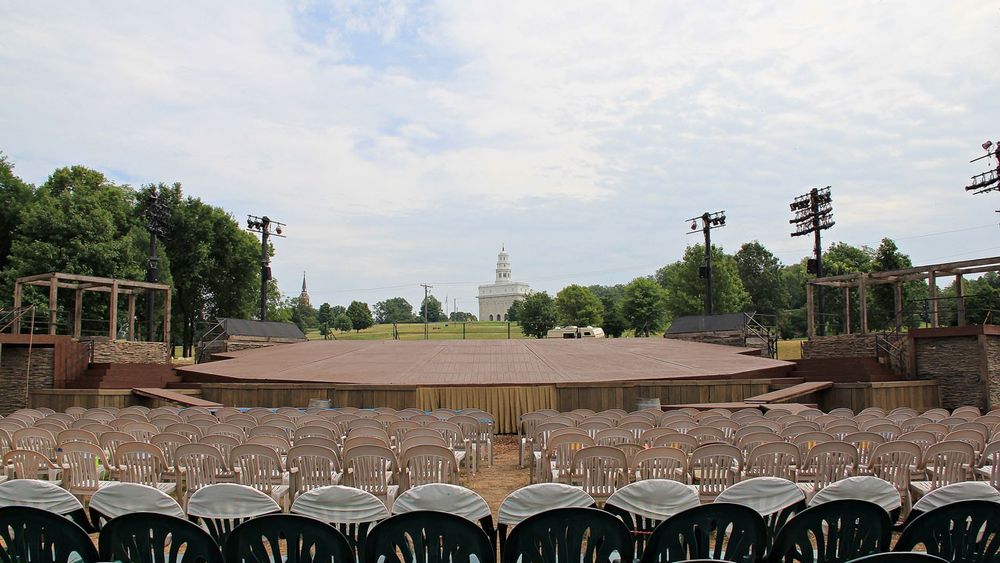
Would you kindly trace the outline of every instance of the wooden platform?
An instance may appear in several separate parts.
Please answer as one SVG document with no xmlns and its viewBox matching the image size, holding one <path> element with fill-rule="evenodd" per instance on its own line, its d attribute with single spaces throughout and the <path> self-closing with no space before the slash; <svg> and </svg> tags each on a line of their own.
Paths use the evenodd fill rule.
<svg viewBox="0 0 1000 563">
<path fill-rule="evenodd" d="M 761 404 L 782 402 L 812 394 L 833 387 L 834 383 L 830 381 L 823 381 L 819 382 L 810 382 L 802 383 L 774 391 L 746 398 L 744 402 Z"/>
<path fill-rule="evenodd" d="M 158 388 L 132 388 L 131 392 L 137 395 L 154 399 L 176 403 L 185 406 L 211 408 L 218 408 L 223 406 L 222 404 L 206 400 L 166 389 Z"/>
</svg>

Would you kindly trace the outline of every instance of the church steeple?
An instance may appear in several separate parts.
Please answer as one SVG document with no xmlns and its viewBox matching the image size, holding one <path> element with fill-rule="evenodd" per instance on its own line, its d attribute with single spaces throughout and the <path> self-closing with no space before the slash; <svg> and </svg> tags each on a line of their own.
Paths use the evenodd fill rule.
<svg viewBox="0 0 1000 563">
<path fill-rule="evenodd" d="M 310 305 L 310 299 L 309 295 L 307 291 L 306 276 L 306 271 L 303 272 L 302 289 L 299 297 L 300 303 L 301 303 L 307 306 Z"/>
<path fill-rule="evenodd" d="M 503 245 L 498 257 L 496 272 L 496 283 L 509 283 L 511 280 L 511 268 L 509 260 L 509 255 L 505 250 L 505 246 Z"/>
</svg>

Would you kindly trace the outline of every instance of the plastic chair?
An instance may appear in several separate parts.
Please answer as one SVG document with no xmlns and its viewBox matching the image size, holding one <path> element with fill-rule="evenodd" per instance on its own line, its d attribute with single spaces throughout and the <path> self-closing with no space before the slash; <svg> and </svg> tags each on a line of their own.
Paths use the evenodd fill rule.
<svg viewBox="0 0 1000 563">
<path fill-rule="evenodd" d="M 939 556 L 956 563 L 972 563 L 996 561 L 1000 556 L 1000 542 L 996 541 L 1000 533 L 1000 504 L 986 500 L 970 500 L 952 503 L 927 512 L 917 517 L 905 527 L 896 544 L 894 551 L 911 551 L 918 546 L 922 546 L 927 553 Z"/>
<path fill-rule="evenodd" d="M 697 485 L 701 499 L 707 502 L 712 500 L 728 487 L 739 481 L 743 466 L 742 455 L 738 447 L 726 444 L 708 444 L 698 448 L 691 454 L 690 467 L 692 482 Z"/>
<path fill-rule="evenodd" d="M 653 446 L 637 452 L 631 460 L 629 467 L 629 476 L 635 480 L 656 479 L 668 479 L 687 483 L 689 478 L 688 456 L 681 449 L 665 446 Z"/>
<path fill-rule="evenodd" d="M 230 532 L 245 520 L 281 511 L 281 507 L 267 494 L 248 486 L 231 483 L 222 483 L 203 487 L 191 495 L 186 507 L 188 518 L 204 526 L 219 545 L 223 545 Z"/>
<path fill-rule="evenodd" d="M 101 530 L 99 541 L 99 553 L 102 561 L 114 561 L 124 563 L 180 563 L 180 561 L 198 563 L 224 563 L 217 543 L 205 529 L 181 517 L 145 512 L 135 512 L 116 517 L 108 522 Z"/>
<path fill-rule="evenodd" d="M 287 477 L 281 458 L 275 450 L 267 446 L 255 444 L 243 444 L 232 449 L 230 464 L 235 472 L 239 483 L 250 486 L 268 495 L 284 507 L 288 497 L 289 486 L 284 483 Z"/>
<path fill-rule="evenodd" d="M 846 563 L 947 563 L 946 559 L 925 553 L 919 552 L 888 552 L 870 555 L 852 560 Z"/>
<path fill-rule="evenodd" d="M 79 499 L 66 490 L 51 482 L 32 479 L 17 479 L 0 483 L 0 507 L 27 507 L 40 509 L 67 517 L 83 528 L 88 531 L 93 529 L 87 518 L 82 504 Z"/>
<path fill-rule="evenodd" d="M 748 479 L 735 484 L 721 493 L 714 502 L 738 504 L 754 509 L 764 520 L 766 525 L 767 543 L 769 547 L 778 530 L 792 517 L 806 508 L 805 493 L 793 482 L 782 478 L 765 476 Z"/>
<path fill-rule="evenodd" d="M 502 501 L 498 511 L 497 523 L 500 551 L 503 552 L 508 533 L 508 528 L 515 526 L 533 515 L 552 509 L 566 507 L 596 507 L 596 501 L 588 494 L 577 487 L 556 483 L 542 483 L 525 486 L 512 492 Z"/>
<path fill-rule="evenodd" d="M 185 504 L 192 494 L 203 487 L 232 480 L 232 473 L 229 468 L 227 458 L 217 449 L 210 444 L 181 444 L 175 452 L 177 467 L 184 484 L 184 492 L 182 503 Z"/>
<path fill-rule="evenodd" d="M 797 481 L 797 469 L 800 464 L 800 451 L 796 446 L 787 442 L 774 441 L 761 443 L 752 449 L 746 457 L 745 473 L 749 477 L 775 477 L 792 481 Z"/>
<path fill-rule="evenodd" d="M 400 495 L 393 504 L 392 511 L 393 515 L 423 510 L 446 512 L 460 516 L 478 524 L 491 540 L 491 544 L 496 543 L 497 533 L 494 524 L 491 509 L 485 500 L 476 492 L 461 486 L 441 483 L 433 483 L 419 486 L 409 489 Z"/>
<path fill-rule="evenodd" d="M 608 512 L 591 508 L 557 508 L 538 513 L 526 519 L 515 527 L 502 548 L 501 555 L 503 563 L 548 563 L 559 560 L 561 554 L 571 554 L 571 558 L 591 562 L 612 562 L 612 555 L 616 554 L 622 562 L 633 561 L 633 541 L 632 534 L 621 520 Z"/>
<path fill-rule="evenodd" d="M 258 517 L 244 522 L 231 532 L 224 545 L 224 558 L 227 563 L 258 562 L 281 563 L 301 563 L 324 562 L 345 563 L 354 561 L 354 551 L 346 538 L 335 528 L 319 520 L 296 514 L 273 514 Z M 282 543 L 286 546 L 283 552 Z"/>
<path fill-rule="evenodd" d="M 343 461 L 345 472 L 349 472 L 351 477 L 351 485 L 366 491 L 381 499 L 388 509 L 392 503 L 400 487 L 390 483 L 398 472 L 396 456 L 388 447 L 369 445 L 345 449 L 343 456 Z"/>
<path fill-rule="evenodd" d="M 161 450 L 153 444 L 137 442 L 128 442 L 120 445 L 116 451 L 115 462 L 119 472 L 119 479 L 123 482 L 137 483 L 154 487 L 168 494 L 172 493 L 176 490 L 177 484 L 166 482 L 163 477 L 168 466 Z"/>
<path fill-rule="evenodd" d="M 438 561 L 469 561 L 473 555 L 480 563 L 494 563 L 496 559 L 494 548 L 487 534 L 476 524 L 460 516 L 442 512 L 428 511 L 416 511 L 392 516 L 376 525 L 365 539 L 365 563 L 377 563 L 383 556 L 386 561 L 398 558 L 397 551 L 402 553 L 405 561 L 412 563 L 432 563 Z"/>
<path fill-rule="evenodd" d="M 315 488 L 339 484 L 343 473 L 339 457 L 335 450 L 320 446 L 310 445 L 296 445 L 290 449 L 286 458 L 286 465 L 289 471 L 289 494 L 292 501 L 299 495 Z"/>
<path fill-rule="evenodd" d="M 64 563 L 70 561 L 78 561 L 82 563 L 93 563 L 99 560 L 97 551 L 86 531 L 74 522 L 58 514 L 37 508 L 18 506 L 7 506 L 0 509 L 0 560 L 10 562 Z"/>
<path fill-rule="evenodd" d="M 700 505 L 696 488 L 673 480 L 659 479 L 648 479 L 633 483 L 619 489 L 609 497 L 604 506 L 604 510 L 620 518 L 632 534 L 634 542 L 634 553 L 642 553 L 653 530 L 662 522 L 677 513 Z"/>
<path fill-rule="evenodd" d="M 583 490 L 600 502 L 605 500 L 619 488 L 628 482 L 627 475 L 628 463 L 624 451 L 612 446 L 589 446 L 574 452 L 571 475 L 581 483 Z"/>
<path fill-rule="evenodd" d="M 138 512 L 153 513 L 184 519 L 186 515 L 176 500 L 158 489 L 141 484 L 129 483 L 114 483 L 99 490 L 92 496 L 88 505 L 90 520 L 95 528 L 102 529 L 103 524 L 117 517 Z"/>
<path fill-rule="evenodd" d="M 788 521 L 778 532 L 772 545 L 770 560 L 774 561 L 810 563 L 814 562 L 833 563 L 842 563 L 858 557 L 884 551 L 889 548 L 892 527 L 888 513 L 877 504 L 858 500 L 836 500 L 806 509 Z"/>
<path fill-rule="evenodd" d="M 905 521 L 904 526 L 922 514 L 953 503 L 971 500 L 982 500 L 1000 503 L 1000 492 L 988 483 L 979 481 L 968 481 L 944 486 L 929 493 L 915 503 Z"/>
<path fill-rule="evenodd" d="M 35 479 L 43 476 L 52 481 L 57 481 L 61 468 L 43 454 L 33 450 L 21 449 L 13 449 L 4 454 L 2 459 L 3 465 L 10 469 L 10 475 L 16 479 Z"/>
<path fill-rule="evenodd" d="M 698 506 L 669 517 L 654 530 L 640 559 L 641 563 L 656 563 L 662 561 L 676 561 L 684 559 L 702 558 L 740 563 L 753 563 L 762 557 L 767 544 L 766 525 L 759 513 L 753 509 L 742 505 L 727 503 L 715 503 Z"/>
<path fill-rule="evenodd" d="M 405 489 L 411 486 L 417 486 L 432 483 L 448 483 L 457 484 L 459 469 L 455 454 L 450 448 L 440 445 L 422 444 L 407 447 L 400 453 L 399 462 L 401 471 L 400 488 Z M 408 441 L 403 441 L 405 446 Z"/>
<path fill-rule="evenodd" d="M 911 491 L 916 498 L 923 496 L 938 488 L 951 484 L 965 481 L 968 473 L 976 461 L 974 446 L 966 442 L 958 441 L 942 441 L 928 447 L 923 458 L 923 465 L 926 469 L 928 474 L 928 481 L 911 481 Z"/>
<path fill-rule="evenodd" d="M 880 478 L 872 476 L 854 476 L 836 482 L 819 491 L 809 501 L 808 506 L 815 506 L 837 500 L 851 499 L 868 501 L 879 505 L 889 514 L 892 521 L 896 523 L 901 513 L 902 501 L 897 488 L 891 483 Z"/>
<path fill-rule="evenodd" d="M 304 515 L 327 523 L 336 527 L 347 539 L 356 555 L 357 561 L 364 561 L 364 541 L 371 527 L 390 516 L 383 502 L 370 493 L 351 487 L 335 485 L 313 489 L 297 497 L 291 508 L 291 513 Z"/>
</svg>

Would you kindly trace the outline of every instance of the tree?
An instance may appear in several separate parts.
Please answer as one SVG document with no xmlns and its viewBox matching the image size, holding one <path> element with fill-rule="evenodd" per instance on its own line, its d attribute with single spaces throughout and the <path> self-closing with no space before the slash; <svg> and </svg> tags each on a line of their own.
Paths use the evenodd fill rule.
<svg viewBox="0 0 1000 563">
<path fill-rule="evenodd" d="M 519 322 L 523 314 L 524 306 L 524 299 L 517 299 L 508 309 L 506 316 L 507 320 L 511 322 Z"/>
<path fill-rule="evenodd" d="M 352 301 L 345 314 L 350 318 L 353 330 L 359 331 L 371 327 L 374 323 L 373 318 L 367 303 L 356 301 Z"/>
<path fill-rule="evenodd" d="M 347 332 L 353 329 L 352 321 L 350 315 L 349 317 L 346 312 L 338 314 L 333 320 L 333 327 L 338 330 L 342 332 Z"/>
<path fill-rule="evenodd" d="M 877 330 L 889 330 L 896 327 L 895 289 L 894 284 L 877 284 L 870 288 L 869 328 Z M 928 297 L 928 289 L 925 283 L 919 281 L 901 282 L 902 315 L 899 321 L 903 326 L 918 327 L 921 321 L 918 308 L 920 303 Z M 911 259 L 900 251 L 894 241 L 888 238 L 884 238 L 872 254 L 871 271 L 883 271 L 903 269 L 912 267 Z"/>
<path fill-rule="evenodd" d="M 654 279 L 644 278 L 638 278 L 626 285 L 622 302 L 622 313 L 625 319 L 635 331 L 636 336 L 647 336 L 660 330 L 666 321 L 667 317 L 667 293 Z"/>
<path fill-rule="evenodd" d="M 557 311 L 559 322 L 564 325 L 587 326 L 600 326 L 603 320 L 603 305 L 594 293 L 585 287 L 574 284 L 562 289 L 557 295 L 554 302 Z"/>
<path fill-rule="evenodd" d="M 756 240 L 751 242 L 743 244 L 734 256 L 740 280 L 749 295 L 748 309 L 763 314 L 774 315 L 786 306 L 787 296 L 784 286 L 781 282 L 782 270 L 782 263 L 766 248 Z"/>
<path fill-rule="evenodd" d="M 524 306 L 520 323 L 522 332 L 525 336 L 533 336 L 537 338 L 544 338 L 549 330 L 556 326 L 556 311 L 553 299 L 544 291 L 530 294 L 524 301 Z"/>
<path fill-rule="evenodd" d="M 659 269 L 655 276 L 656 280 L 667 292 L 667 311 L 674 317 L 686 315 L 702 315 L 705 309 L 706 283 L 699 275 L 699 269 L 704 263 L 704 246 L 697 244 L 686 249 L 682 260 Z M 737 264 L 733 257 L 725 254 L 721 248 L 713 245 L 712 249 L 713 269 L 713 308 L 716 313 L 741 311 L 749 302 L 749 296 L 740 280 Z"/>
<path fill-rule="evenodd" d="M 621 337 L 624 332 L 629 326 L 622 312 L 622 299 L 616 300 L 610 297 L 601 299 L 603 310 L 603 321 L 601 326 L 607 336 L 616 338 Z"/>
<path fill-rule="evenodd" d="M 340 315 L 346 313 L 347 309 L 341 305 L 336 305 L 331 308 L 331 318 L 335 318 Z"/>
<path fill-rule="evenodd" d="M 780 336 L 786 339 L 805 336 L 807 331 L 806 294 L 805 287 L 811 276 L 807 273 L 806 258 L 799 263 L 788 265 L 781 270 L 781 281 L 787 300 L 786 306 L 778 315 L 777 323 Z"/>
<path fill-rule="evenodd" d="M 426 318 L 428 322 L 440 322 L 444 319 L 444 315 L 441 302 L 432 295 L 428 295 L 422 302 L 418 314 L 419 320 L 422 321 L 425 316 L 425 306 L 426 308 Z"/>
<path fill-rule="evenodd" d="M 33 188 L 18 177 L 13 173 L 13 166 L 1 152 L 0 155 L 0 273 L 7 269 L 13 239 L 20 224 L 23 211 L 29 205 L 33 198 Z M 0 306 L 5 303 L 11 303 L 12 285 L 0 278 Z"/>
<path fill-rule="evenodd" d="M 456 322 L 460 322 L 475 321 L 476 319 L 475 315 L 465 312 L 456 311 L 449 314 L 449 321 Z"/>
<path fill-rule="evenodd" d="M 414 322 L 413 308 L 404 297 L 396 297 L 383 301 L 377 302 L 374 307 L 374 311 L 376 322 L 382 324 L 390 324 L 396 322 L 408 323 L 409 322 Z"/>
<path fill-rule="evenodd" d="M 318 312 L 307 302 L 297 297 L 291 300 L 293 306 L 292 317 L 292 322 L 298 326 L 304 333 L 313 328 L 318 327 L 318 322 L 317 320 Z"/>
<path fill-rule="evenodd" d="M 321 304 L 317 311 L 317 323 L 321 326 L 330 323 L 334 317 L 331 314 L 331 308 L 330 304 L 325 302 Z"/>
<path fill-rule="evenodd" d="M 823 277 L 854 273 L 872 271 L 872 253 L 870 249 L 863 247 L 856 247 L 842 242 L 838 242 L 830 246 L 823 255 Z M 824 288 L 824 308 L 820 310 L 817 300 L 816 308 L 817 316 L 816 321 L 818 325 L 822 323 L 827 327 L 827 332 L 835 331 L 842 333 L 846 331 L 845 320 L 843 315 L 844 307 L 843 295 L 841 291 L 828 288 Z M 857 291 L 851 291 L 851 310 L 856 313 L 860 311 L 859 295 Z M 852 314 L 851 323 L 853 333 L 860 330 L 860 314 Z"/>
</svg>

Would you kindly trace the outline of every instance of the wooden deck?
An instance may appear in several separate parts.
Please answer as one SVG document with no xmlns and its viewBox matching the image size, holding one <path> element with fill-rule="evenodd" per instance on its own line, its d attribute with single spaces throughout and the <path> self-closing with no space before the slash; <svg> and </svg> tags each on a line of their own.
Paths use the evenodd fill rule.
<svg viewBox="0 0 1000 563">
<path fill-rule="evenodd" d="M 189 395 L 166 389 L 158 388 L 132 388 L 131 392 L 139 396 L 171 402 L 190 407 L 218 408 L 224 406 L 220 403 L 213 402 Z"/>
<path fill-rule="evenodd" d="M 822 381 L 818 382 L 812 382 L 802 383 L 744 399 L 748 403 L 776 403 L 790 400 L 813 394 L 826 389 L 833 387 L 834 383 L 830 381 Z"/>
</svg>

